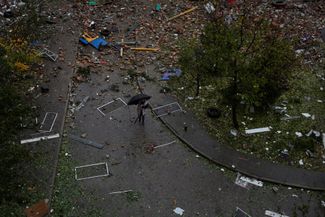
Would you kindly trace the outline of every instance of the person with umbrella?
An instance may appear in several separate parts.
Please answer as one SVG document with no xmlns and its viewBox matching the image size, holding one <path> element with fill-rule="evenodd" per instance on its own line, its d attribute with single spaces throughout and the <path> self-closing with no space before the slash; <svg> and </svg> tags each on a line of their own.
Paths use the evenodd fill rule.
<svg viewBox="0 0 325 217">
<path fill-rule="evenodd" d="M 146 100 L 142 100 L 142 102 L 141 100 L 137 107 L 138 116 L 137 119 L 138 119 L 140 124 L 144 125 L 145 114 L 145 110 L 148 106 L 148 102 Z"/>
<path fill-rule="evenodd" d="M 148 104 L 147 100 L 151 98 L 152 97 L 142 93 L 137 95 L 136 95 L 131 98 L 128 103 L 128 105 L 137 105 L 137 114 L 138 114 L 137 118 L 134 123 L 135 123 L 138 119 L 140 124 L 144 125 L 145 114 L 145 110 L 148 106 Z"/>
</svg>

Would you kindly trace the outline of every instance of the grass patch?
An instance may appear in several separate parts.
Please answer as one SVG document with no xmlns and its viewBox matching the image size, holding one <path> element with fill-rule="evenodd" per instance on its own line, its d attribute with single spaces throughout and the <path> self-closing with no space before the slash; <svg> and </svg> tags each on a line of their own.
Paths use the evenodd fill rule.
<svg viewBox="0 0 325 217">
<path fill-rule="evenodd" d="M 139 200 L 141 197 L 141 193 L 137 191 L 129 191 L 131 192 L 127 192 L 126 195 L 127 201 L 131 203 L 131 202 L 135 202 Z"/>
<path fill-rule="evenodd" d="M 223 88 L 227 81 L 215 79 L 205 79 L 202 83 L 199 97 L 195 97 L 195 82 L 190 75 L 184 74 L 178 78 L 172 78 L 168 85 L 184 104 L 186 108 L 192 110 L 211 135 L 214 136 L 223 143 L 231 146 L 235 149 L 258 157 L 285 164 L 293 165 L 316 170 L 325 171 L 325 168 L 322 162 L 325 154 L 323 146 L 320 138 L 307 137 L 306 134 L 311 130 L 324 132 L 325 126 L 325 119 L 323 115 L 325 98 L 324 93 L 320 88 L 325 86 L 324 78 L 324 73 L 322 69 L 316 69 L 312 71 L 307 70 L 296 72 L 294 77 L 291 81 L 291 89 L 279 98 L 275 105 L 283 106 L 287 107 L 287 114 L 291 116 L 300 116 L 300 119 L 285 121 L 280 119 L 285 116 L 276 112 L 271 108 L 263 112 L 258 111 L 251 113 L 245 104 L 241 104 L 238 118 L 240 125 L 240 136 L 234 137 L 229 133 L 232 128 L 231 113 L 230 107 L 224 103 L 219 90 Z M 272 132 L 252 135 L 244 135 L 244 130 L 254 128 L 272 126 Z M 216 119 L 209 118 L 206 114 L 208 107 L 218 108 L 222 114 L 220 118 Z M 307 113 L 314 115 L 315 119 L 302 117 L 301 113 Z M 289 156 L 285 157 L 280 153 L 287 148 Z M 306 153 L 307 150 L 311 151 L 314 157 L 308 157 Z M 303 137 L 298 138 L 295 132 L 301 132 Z M 301 158 L 303 160 L 304 166 L 298 163 Z"/>
<path fill-rule="evenodd" d="M 65 139 L 61 145 L 59 157 L 56 180 L 54 188 L 51 207 L 53 210 L 52 217 L 73 216 L 83 216 L 96 217 L 103 216 L 100 210 L 93 208 L 91 208 L 95 206 L 88 205 L 84 207 L 80 205 L 83 203 L 91 204 L 95 201 L 93 197 L 83 192 L 79 184 L 75 179 L 74 174 L 74 163 L 67 153 L 69 153 L 68 143 Z"/>
</svg>

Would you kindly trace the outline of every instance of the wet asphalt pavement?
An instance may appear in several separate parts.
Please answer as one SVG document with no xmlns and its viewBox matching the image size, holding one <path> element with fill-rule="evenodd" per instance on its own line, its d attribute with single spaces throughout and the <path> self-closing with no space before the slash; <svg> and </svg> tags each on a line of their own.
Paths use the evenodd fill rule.
<svg viewBox="0 0 325 217">
<path fill-rule="evenodd" d="M 136 118 L 136 106 L 124 106 L 104 116 L 98 111 L 98 107 L 119 97 L 126 102 L 134 95 L 138 93 L 136 82 L 128 80 L 126 70 L 120 70 L 118 52 L 103 57 L 108 61 L 117 63 L 109 66 L 105 65 L 91 68 L 91 74 L 88 82 L 75 83 L 69 93 L 70 99 L 64 129 L 66 133 L 78 136 L 104 145 L 104 149 L 99 149 L 71 140 L 69 144 L 71 159 L 78 166 L 103 162 L 107 162 L 111 174 L 107 177 L 76 181 L 76 185 L 81 185 L 82 191 L 92 194 L 95 199 L 92 204 L 86 204 L 81 200 L 79 205 L 81 209 L 88 206 L 102 211 L 104 217 L 153 217 L 180 216 L 172 212 L 177 206 L 185 210 L 183 216 L 193 216 L 226 217 L 234 215 L 235 207 L 239 207 L 254 217 L 264 216 L 265 209 L 280 212 L 289 216 L 303 216 L 320 217 L 324 216 L 324 209 L 320 203 L 320 193 L 298 189 L 291 189 L 281 186 L 276 186 L 279 190 L 275 193 L 272 189 L 275 185 L 264 183 L 264 187 L 254 187 L 246 189 L 234 184 L 236 174 L 221 168 L 202 158 L 183 144 L 148 110 L 144 126 L 133 122 Z M 64 96 L 68 89 L 68 83 L 71 82 L 72 69 L 68 66 L 61 71 L 59 77 L 51 78 L 50 83 L 57 95 L 49 96 L 44 101 L 40 99 L 43 111 L 57 111 L 60 115 L 56 130 L 60 130 L 66 101 L 57 100 L 60 95 Z M 71 53 L 71 58 L 76 47 L 78 35 L 70 34 L 64 46 L 64 50 Z M 141 85 L 151 93 L 155 93 L 159 98 L 160 82 L 144 81 Z M 135 67 L 138 71 L 147 71 L 148 75 L 157 78 L 156 69 L 160 63 L 156 65 L 148 65 L 144 68 Z M 81 50 L 89 55 L 98 54 L 94 48 L 78 45 L 78 54 Z M 134 199 L 128 198 L 126 193 L 114 194 L 109 193 L 132 189 L 138 196 Z M 81 101 L 88 95 L 89 99 L 79 111 L 71 112 L 77 103 Z M 175 143 L 148 152 L 151 146 L 157 146 L 176 140 Z M 72 20 L 73 26 L 78 33 L 77 20 Z M 119 91 L 110 90 L 113 84 L 119 86 Z M 57 144 L 53 142 L 54 149 L 52 154 L 56 152 Z M 53 65 L 47 62 L 50 71 Z M 66 63 L 74 60 L 67 59 Z M 58 41 L 62 39 L 59 34 Z"/>
</svg>

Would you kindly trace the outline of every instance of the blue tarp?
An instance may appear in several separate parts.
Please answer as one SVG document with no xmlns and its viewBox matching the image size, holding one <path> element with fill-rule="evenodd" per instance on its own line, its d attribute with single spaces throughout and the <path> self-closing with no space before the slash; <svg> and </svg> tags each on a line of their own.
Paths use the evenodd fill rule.
<svg viewBox="0 0 325 217">
<path fill-rule="evenodd" d="M 85 39 L 81 37 L 79 40 L 82 44 L 86 45 L 90 44 L 91 45 L 97 49 L 101 48 L 99 47 L 102 46 L 106 46 L 108 45 L 108 41 L 107 43 L 104 39 L 100 38 L 94 39 L 94 40 L 89 42 Z"/>
<path fill-rule="evenodd" d="M 161 80 L 165 80 L 164 81 L 171 79 L 168 77 L 172 76 L 176 76 L 179 77 L 181 74 L 182 73 L 181 69 L 175 68 L 167 70 L 163 73 Z"/>
<path fill-rule="evenodd" d="M 89 44 L 88 41 L 83 38 L 80 38 L 79 40 L 82 44 L 87 45 Z"/>
<path fill-rule="evenodd" d="M 88 43 L 92 44 L 91 45 L 97 49 L 99 49 L 101 45 L 102 46 L 107 46 L 108 44 L 105 40 L 101 38 L 98 38 Z"/>
</svg>

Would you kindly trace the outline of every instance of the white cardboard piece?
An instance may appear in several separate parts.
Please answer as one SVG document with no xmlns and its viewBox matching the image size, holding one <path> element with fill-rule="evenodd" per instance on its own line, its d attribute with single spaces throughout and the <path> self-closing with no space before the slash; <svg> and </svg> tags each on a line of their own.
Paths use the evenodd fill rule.
<svg viewBox="0 0 325 217">
<path fill-rule="evenodd" d="M 264 128 L 259 128 L 249 129 L 245 130 L 246 135 L 247 134 L 251 134 L 260 133 L 267 132 L 271 131 L 270 127 L 262 127 Z"/>
<path fill-rule="evenodd" d="M 269 210 L 265 210 L 265 214 L 266 216 L 275 217 L 288 217 L 290 216 L 283 215 Z"/>
<path fill-rule="evenodd" d="M 178 207 L 177 207 L 173 210 L 174 212 L 175 213 L 179 215 L 183 215 L 184 211 L 182 208 Z"/>
</svg>

